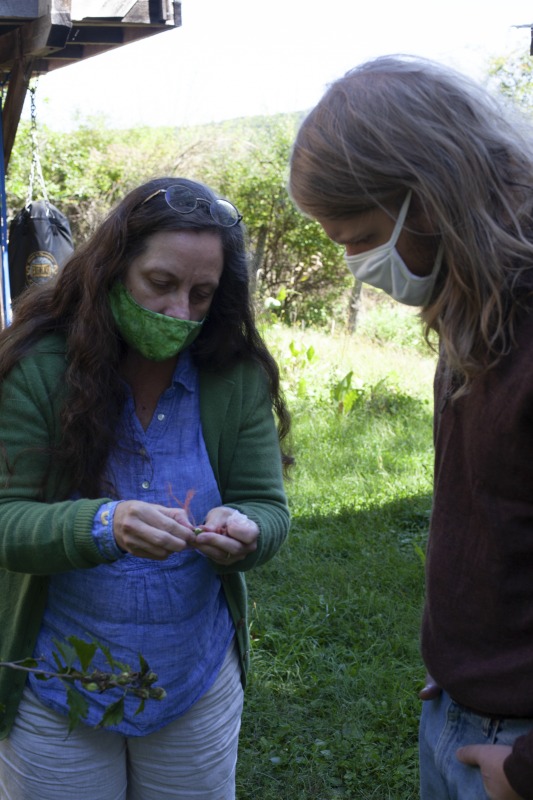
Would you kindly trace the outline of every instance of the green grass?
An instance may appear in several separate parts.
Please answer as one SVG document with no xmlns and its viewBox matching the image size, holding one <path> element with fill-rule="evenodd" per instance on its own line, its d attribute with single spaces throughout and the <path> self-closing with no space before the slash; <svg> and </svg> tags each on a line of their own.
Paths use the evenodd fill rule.
<svg viewBox="0 0 533 800">
<path fill-rule="evenodd" d="M 248 576 L 252 641 L 252 669 L 245 699 L 237 778 L 237 800 L 332 800 L 336 798 L 408 800 L 418 797 L 416 744 L 419 707 L 417 692 L 425 677 L 418 650 L 419 623 L 423 597 L 423 558 L 430 507 L 432 464 L 430 395 L 434 358 L 417 345 L 408 347 L 363 333 L 350 337 L 272 327 L 264 333 L 280 362 L 285 390 L 294 416 L 293 449 L 297 461 L 287 488 L 294 521 L 288 542 L 273 561 Z M 350 370 L 356 395 L 350 413 L 341 413 L 334 389 Z"/>
</svg>

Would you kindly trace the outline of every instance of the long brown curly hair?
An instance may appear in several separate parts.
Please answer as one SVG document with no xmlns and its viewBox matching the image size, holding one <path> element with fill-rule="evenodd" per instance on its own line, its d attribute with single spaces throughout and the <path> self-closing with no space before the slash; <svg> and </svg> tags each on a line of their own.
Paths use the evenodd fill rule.
<svg viewBox="0 0 533 800">
<path fill-rule="evenodd" d="M 125 400 L 119 369 L 125 350 L 110 310 L 108 292 L 114 281 L 124 276 L 130 262 L 143 252 L 151 235 L 161 231 L 191 230 L 195 231 L 216 230 L 222 241 L 224 261 L 223 272 L 207 318 L 192 349 L 195 364 L 204 369 L 220 370 L 246 358 L 259 362 L 267 376 L 281 444 L 290 432 L 290 417 L 280 387 L 279 368 L 256 328 L 250 285 L 250 277 L 242 222 L 230 228 L 219 226 L 210 215 L 207 204 L 201 202 L 193 213 L 179 214 L 168 205 L 162 192 L 145 202 L 149 196 L 178 182 L 190 186 L 196 197 L 211 202 L 218 197 L 205 185 L 180 178 L 164 178 L 153 180 L 131 191 L 111 212 L 90 238 L 75 251 L 55 280 L 26 290 L 16 302 L 12 324 L 0 333 L 0 383 L 18 361 L 48 332 L 62 332 L 66 338 L 67 364 L 65 376 L 66 398 L 61 412 L 62 442 L 53 456 L 68 465 L 73 487 L 87 497 L 98 497 L 101 492 L 101 478 L 110 449 L 115 442 L 116 424 Z M 290 464 L 293 458 L 283 452 L 284 465 Z"/>
<path fill-rule="evenodd" d="M 297 206 L 312 218 L 345 218 L 372 207 L 391 209 L 412 190 L 415 208 L 430 222 L 433 234 L 443 242 L 444 261 L 431 300 L 421 311 L 428 337 L 433 329 L 439 335 L 442 351 L 463 392 L 475 375 L 496 365 L 514 344 L 516 325 L 521 309 L 531 303 L 533 256 L 533 140 L 531 127 L 471 80 L 432 61 L 406 56 L 384 56 L 360 65 L 333 83 L 302 123 L 292 150 L 289 190 Z"/>
</svg>

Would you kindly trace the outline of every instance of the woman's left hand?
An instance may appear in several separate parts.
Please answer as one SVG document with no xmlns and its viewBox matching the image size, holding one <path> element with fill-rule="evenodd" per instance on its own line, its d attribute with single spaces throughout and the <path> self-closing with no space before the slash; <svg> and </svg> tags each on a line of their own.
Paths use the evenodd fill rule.
<svg viewBox="0 0 533 800">
<path fill-rule="evenodd" d="M 203 525 L 197 526 L 202 530 L 197 535 L 194 547 L 208 557 L 222 565 L 230 565 L 243 559 L 248 555 L 256 550 L 259 533 L 259 529 L 256 523 L 240 512 L 234 509 L 225 507 L 216 507 L 209 511 Z"/>
</svg>

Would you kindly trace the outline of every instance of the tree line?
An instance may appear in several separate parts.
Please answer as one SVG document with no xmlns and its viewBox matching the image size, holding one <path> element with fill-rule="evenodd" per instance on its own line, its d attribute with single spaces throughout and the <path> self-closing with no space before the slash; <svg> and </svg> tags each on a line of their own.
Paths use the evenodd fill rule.
<svg viewBox="0 0 533 800">
<path fill-rule="evenodd" d="M 37 124 L 33 130 L 37 143 L 46 187 L 51 202 L 68 216 L 76 243 L 82 241 L 96 226 L 109 209 L 134 187 L 155 177 L 168 176 L 185 177 L 206 183 L 237 206 L 246 224 L 251 268 L 255 279 L 260 310 L 287 323 L 303 323 L 317 326 L 346 323 L 351 330 L 355 327 L 361 289 L 345 268 L 342 249 L 327 238 L 318 224 L 300 214 L 291 202 L 286 189 L 290 151 L 302 114 L 295 113 L 243 118 L 214 124 L 179 128 L 146 126 L 123 130 L 108 128 L 104 117 L 80 118 L 74 132 L 58 132 Z M 495 92 L 503 95 L 528 115 L 533 111 L 533 61 L 530 55 L 519 52 L 490 59 L 486 75 Z M 19 126 L 6 180 L 8 213 L 12 216 L 26 204 L 32 154 L 32 124 L 23 121 Z"/>
<path fill-rule="evenodd" d="M 108 210 L 134 187 L 155 177 L 168 176 L 185 177 L 206 183 L 237 206 L 246 224 L 251 268 L 256 281 L 258 302 L 261 310 L 287 323 L 328 324 L 333 316 L 341 324 L 348 319 L 350 290 L 354 283 L 344 266 L 342 249 L 327 238 L 317 223 L 302 216 L 290 201 L 286 187 L 290 150 L 300 118 L 299 114 L 282 114 L 273 116 L 245 118 L 214 124 L 186 128 L 142 127 L 124 130 L 110 129 L 103 118 L 83 119 L 73 132 L 59 132 L 37 125 L 34 131 L 48 197 L 69 219 L 75 243 L 79 243 L 91 233 Z M 23 207 L 27 200 L 32 151 L 32 123 L 21 121 L 6 179 L 7 204 L 10 217 Z M 40 186 L 35 180 L 32 200 L 40 199 Z"/>
</svg>

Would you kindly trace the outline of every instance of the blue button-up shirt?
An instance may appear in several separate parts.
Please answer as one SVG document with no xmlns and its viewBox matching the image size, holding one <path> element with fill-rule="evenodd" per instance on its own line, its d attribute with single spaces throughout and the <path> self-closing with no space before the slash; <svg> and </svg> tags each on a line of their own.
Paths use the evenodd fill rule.
<svg viewBox="0 0 533 800">
<path fill-rule="evenodd" d="M 86 640 L 94 639 L 109 647 L 114 658 L 136 669 L 140 652 L 159 677 L 158 684 L 165 688 L 167 696 L 163 701 L 148 701 L 143 712 L 135 716 L 139 699 L 127 698 L 123 723 L 111 728 L 126 735 L 145 735 L 169 723 L 190 708 L 215 681 L 234 631 L 220 581 L 209 560 L 193 550 L 172 554 L 163 562 L 126 555 L 116 545 L 112 531 L 113 514 L 119 500 L 139 499 L 167 506 L 182 506 L 190 496 L 190 520 L 200 524 L 210 508 L 222 503 L 203 439 L 199 409 L 199 384 L 197 372 L 186 350 L 180 358 L 170 387 L 162 394 L 149 427 L 145 432 L 134 412 L 133 398 L 129 395 L 120 421 L 119 446 L 110 454 L 107 475 L 115 488 L 118 500 L 101 506 L 94 520 L 93 533 L 101 550 L 111 562 L 88 570 L 76 570 L 51 577 L 48 604 L 34 654 L 53 666 L 54 640 L 63 640 L 72 634 Z M 65 689 L 58 680 L 39 681 L 32 677 L 29 684 L 43 702 L 61 713 L 68 713 Z M 120 689 L 100 694 L 85 692 L 90 705 L 87 724 L 96 725 L 107 705 L 121 696 Z M 108 671 L 104 656 L 95 658 L 95 666 Z"/>
</svg>

